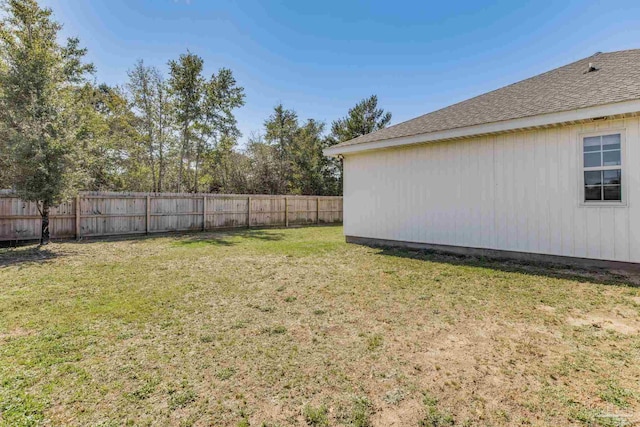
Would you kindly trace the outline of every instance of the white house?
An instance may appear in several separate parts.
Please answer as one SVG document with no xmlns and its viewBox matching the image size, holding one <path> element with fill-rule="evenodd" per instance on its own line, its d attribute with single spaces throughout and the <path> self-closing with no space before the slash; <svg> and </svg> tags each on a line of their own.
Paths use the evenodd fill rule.
<svg viewBox="0 0 640 427">
<path fill-rule="evenodd" d="M 567 261 L 610 266 L 618 263 L 591 261 L 598 260 L 640 263 L 640 50 L 600 53 L 539 75 L 416 118 L 348 141 L 325 150 L 326 155 L 344 157 L 344 231 L 348 242 L 432 248 L 451 252 L 516 257 L 536 260 Z"/>
</svg>

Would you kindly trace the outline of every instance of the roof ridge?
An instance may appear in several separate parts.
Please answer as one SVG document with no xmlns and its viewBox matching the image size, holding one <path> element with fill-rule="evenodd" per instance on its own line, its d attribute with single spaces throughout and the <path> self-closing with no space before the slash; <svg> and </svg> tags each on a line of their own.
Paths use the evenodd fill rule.
<svg viewBox="0 0 640 427">
<path fill-rule="evenodd" d="M 446 130 L 469 126 L 475 124 L 494 122 L 512 119 L 509 115 L 508 107 L 509 101 L 522 109 L 522 101 L 526 99 L 533 99 L 537 101 L 541 110 L 550 109 L 539 98 L 545 96 L 544 89 L 548 89 L 545 95 L 558 104 L 560 96 L 566 95 L 568 109 L 580 108 L 579 98 L 583 92 L 597 92 L 597 87 L 589 86 L 592 80 L 596 82 L 603 79 L 608 74 L 619 72 L 617 68 L 610 68 L 609 72 L 595 77 L 589 76 L 590 82 L 580 81 L 578 76 L 574 76 L 570 73 L 562 73 L 563 70 L 570 71 L 578 65 L 598 57 L 598 61 L 605 61 L 612 56 L 624 56 L 629 53 L 640 54 L 640 48 L 608 52 L 599 52 L 526 78 L 458 102 L 374 132 L 344 142 L 338 145 L 350 145 L 399 137 L 412 136 L 439 130 Z M 440 129 L 424 130 L 429 127 L 428 118 L 441 118 Z M 492 109 L 498 118 L 492 118 L 490 114 L 486 114 L 489 121 L 482 121 L 480 109 Z M 523 112 L 518 118 L 542 114 L 553 111 L 532 111 Z M 638 75 L 638 88 L 634 87 L 633 99 L 640 98 L 640 75 Z M 459 120 L 466 107 L 471 117 L 466 120 Z M 633 78 L 637 75 L 635 71 L 627 62 L 620 65 L 626 65 Z M 483 98 L 488 100 L 491 105 L 485 105 L 477 101 Z M 560 106 L 555 105 L 554 111 L 561 111 Z M 606 87 L 599 92 L 608 92 L 610 88 Z M 607 99 L 605 103 L 621 101 Z M 386 136 L 382 138 L 372 137 L 373 135 Z M 615 82 L 605 81 L 610 85 L 615 85 Z M 501 104 L 496 106 L 494 101 L 501 101 Z M 506 95 L 499 99 L 500 92 Z M 621 96 L 618 92 L 610 96 Z M 616 86 L 614 92 L 621 89 Z M 439 117 L 446 116 L 451 111 L 450 117 Z M 449 122 L 460 122 L 456 125 Z"/>
<path fill-rule="evenodd" d="M 597 52 L 595 54 L 552 69 L 523 79 L 489 91 L 455 103 L 432 111 L 411 119 L 395 124 L 384 129 L 387 129 L 407 123 L 424 117 L 431 114 L 436 113 L 449 108 L 457 106 L 461 104 L 478 98 L 510 87 L 532 79 L 541 77 L 563 68 L 573 65 L 602 53 L 603 52 Z M 405 135 L 409 137 L 413 135 Z"/>
</svg>

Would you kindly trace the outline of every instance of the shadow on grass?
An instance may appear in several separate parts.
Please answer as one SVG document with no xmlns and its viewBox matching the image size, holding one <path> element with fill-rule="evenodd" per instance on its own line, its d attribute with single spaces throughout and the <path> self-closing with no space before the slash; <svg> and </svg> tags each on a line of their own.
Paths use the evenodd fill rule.
<svg viewBox="0 0 640 427">
<path fill-rule="evenodd" d="M 640 286 L 640 274 L 631 272 L 619 272 L 601 268 L 587 269 L 575 266 L 537 262 L 528 262 L 516 260 L 509 260 L 451 254 L 430 250 L 404 249 L 376 246 L 380 251 L 377 255 L 398 257 L 461 266 L 476 267 L 497 270 L 509 273 L 516 273 L 534 276 L 543 276 L 549 278 L 571 280 L 596 284 L 636 287 Z"/>
<path fill-rule="evenodd" d="M 60 257 L 60 253 L 52 251 L 46 248 L 38 246 L 34 246 L 26 249 L 15 248 L 9 249 L 0 249 L 0 268 L 14 265 L 29 264 L 33 263 L 38 264 L 46 262 L 52 259 Z"/>
<path fill-rule="evenodd" d="M 284 240 L 284 233 L 266 229 L 239 229 L 241 230 L 220 231 L 209 233 L 202 233 L 185 238 L 182 236 L 180 240 L 176 241 L 174 245 L 187 247 L 194 246 L 212 245 L 215 246 L 232 246 L 241 242 L 234 238 L 252 239 L 271 242 Z"/>
<path fill-rule="evenodd" d="M 278 241 L 284 239 L 284 234 L 280 232 L 276 232 L 277 228 L 230 229 L 210 230 L 204 233 L 201 229 L 187 230 L 171 231 L 147 234 L 143 233 L 138 234 L 94 236 L 84 237 L 80 240 L 70 239 L 52 239 L 52 242 L 78 245 L 99 243 L 97 242 L 144 241 L 165 238 L 172 238 L 176 240 L 175 244 L 188 246 L 198 242 L 202 244 L 209 242 L 213 245 L 232 245 L 238 242 L 228 242 L 227 240 L 234 237 L 239 237 L 250 238 L 268 241 Z M 19 242 L 17 247 L 25 246 L 36 245 L 37 241 L 29 241 Z M 0 247 L 0 256 L 2 256 L 2 247 Z"/>
</svg>

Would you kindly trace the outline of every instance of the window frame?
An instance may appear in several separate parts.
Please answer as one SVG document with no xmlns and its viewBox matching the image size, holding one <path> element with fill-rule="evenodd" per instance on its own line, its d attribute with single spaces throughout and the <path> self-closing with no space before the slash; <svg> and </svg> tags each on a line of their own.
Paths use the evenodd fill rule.
<svg viewBox="0 0 640 427">
<path fill-rule="evenodd" d="M 579 178 L 578 197 L 580 207 L 628 207 L 626 168 L 626 128 L 613 128 L 610 129 L 578 133 Z M 584 163 L 584 140 L 589 137 L 604 136 L 614 134 L 620 134 L 620 165 L 608 166 L 602 166 L 590 168 L 585 168 Z M 621 201 L 599 200 L 585 201 L 585 182 L 584 173 L 587 171 L 602 171 L 605 170 L 621 170 Z"/>
</svg>

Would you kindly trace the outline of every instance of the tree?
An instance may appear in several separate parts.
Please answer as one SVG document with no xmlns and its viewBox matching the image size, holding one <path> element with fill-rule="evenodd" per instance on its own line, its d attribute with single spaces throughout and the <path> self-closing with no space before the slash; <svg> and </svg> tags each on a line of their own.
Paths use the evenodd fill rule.
<svg viewBox="0 0 640 427">
<path fill-rule="evenodd" d="M 89 179 L 85 184 L 85 189 L 94 191 L 109 190 L 149 191 L 153 184 L 153 177 L 147 161 L 147 146 L 144 136 L 139 133 L 141 119 L 134 114 L 123 90 L 118 87 L 113 87 L 103 84 L 96 86 L 87 83 L 81 90 L 82 97 L 76 113 L 79 117 L 80 127 L 77 136 L 84 152 L 82 168 L 86 171 Z"/>
<path fill-rule="evenodd" d="M 133 109 L 140 118 L 138 122 L 139 132 L 143 137 L 147 153 L 147 163 L 151 171 L 152 179 L 152 191 L 160 193 L 163 189 L 167 165 L 166 161 L 169 148 L 171 128 L 171 115 L 167 84 L 159 70 L 154 67 L 145 65 L 140 59 L 128 73 L 129 80 L 127 86 Z"/>
<path fill-rule="evenodd" d="M 248 184 L 249 192 L 257 194 L 278 194 L 282 185 L 281 179 L 279 176 L 279 157 L 277 149 L 274 145 L 266 143 L 261 135 L 252 135 L 249 139 L 247 146 L 246 154 L 250 160 L 250 165 L 248 179 Z"/>
<path fill-rule="evenodd" d="M 347 116 L 332 123 L 332 135 L 335 139 L 337 143 L 346 141 L 378 130 L 386 127 L 391 120 L 392 116 L 391 113 L 378 108 L 378 100 L 376 95 L 373 95 L 368 98 L 362 100 L 349 110 Z"/>
<path fill-rule="evenodd" d="M 206 164 L 211 181 L 208 188 L 209 192 L 232 194 L 230 193 L 240 194 L 252 192 L 250 188 L 250 160 L 248 156 L 236 150 L 237 142 L 233 137 L 223 136 L 214 149 L 207 154 L 209 158 Z"/>
<path fill-rule="evenodd" d="M 373 95 L 368 98 L 362 100 L 349 110 L 347 116 L 337 120 L 332 123 L 329 145 L 333 145 L 353 139 L 359 136 L 363 135 L 385 128 L 391 120 L 392 114 L 378 107 L 378 99 L 376 95 Z M 333 167 L 339 175 L 339 187 L 342 188 L 342 161 L 333 159 Z"/>
<path fill-rule="evenodd" d="M 298 119 L 295 111 L 285 109 L 281 103 L 274 108 L 273 114 L 264 122 L 266 133 L 264 138 L 266 142 L 275 148 L 276 160 L 273 183 L 275 186 L 275 194 L 287 194 L 290 190 L 290 185 L 292 178 L 292 163 L 291 154 L 294 144 L 294 140 L 298 131 Z"/>
<path fill-rule="evenodd" d="M 6 134 L 6 131 L 4 129 L 4 124 L 0 121 L 0 189 L 7 189 L 12 187 L 11 170 L 11 158 L 8 144 L 6 140 L 1 136 Z"/>
<path fill-rule="evenodd" d="M 11 161 L 10 153 L 8 144 L 5 138 L 0 137 L 0 189 L 7 189 L 12 186 L 10 165 Z M 5 125 L 1 120 L 0 122 L 0 136 L 4 135 L 6 134 Z M 0 61 L 0 75 L 6 72 L 6 66 L 3 61 Z M 2 86 L 0 86 L 0 99 L 2 99 Z"/>
<path fill-rule="evenodd" d="M 139 124 L 139 131 L 144 137 L 147 153 L 147 164 L 150 169 L 152 178 L 152 191 L 157 192 L 161 191 L 165 165 L 166 138 L 168 111 L 168 105 L 166 91 L 166 85 L 158 69 L 150 66 L 145 66 L 143 61 L 139 60 L 128 73 L 129 81 L 127 85 L 133 108 L 140 117 Z"/>
<path fill-rule="evenodd" d="M 172 130 L 171 105 L 169 101 L 168 88 L 164 79 L 161 75 L 155 82 L 156 86 L 155 92 L 156 98 L 154 116 L 157 122 L 157 140 L 158 168 L 157 191 L 162 193 L 164 186 L 168 152 L 172 145 Z"/>
<path fill-rule="evenodd" d="M 86 173 L 85 190 L 117 189 L 122 187 L 120 180 L 123 166 L 121 162 L 122 152 L 114 143 L 119 144 L 123 142 L 119 137 L 113 140 L 109 137 L 110 131 L 109 119 L 113 94 L 110 87 L 104 85 L 96 86 L 87 82 L 79 91 L 79 101 L 75 112 L 78 116 L 79 126 L 75 135 L 84 154 L 81 158 L 81 169 Z"/>
<path fill-rule="evenodd" d="M 325 193 L 325 186 L 323 170 L 326 163 L 326 158 L 322 152 L 324 145 L 324 124 L 313 119 L 309 119 L 303 126 L 298 129 L 291 152 L 292 162 L 292 181 L 291 185 L 294 193 L 306 195 L 320 195 Z"/>
<path fill-rule="evenodd" d="M 195 192 L 199 187 L 199 169 L 201 157 L 211 148 L 211 141 L 217 145 L 223 144 L 222 151 L 232 149 L 237 138 L 241 136 L 233 110 L 244 105 L 244 88 L 239 87 L 230 69 L 222 68 L 217 75 L 213 74 L 205 86 L 201 109 L 202 113 L 201 123 L 197 126 L 201 133 L 196 152 L 195 171 Z M 212 160 L 221 160 L 221 157 L 213 156 Z"/>
<path fill-rule="evenodd" d="M 202 116 L 202 107 L 201 102 L 204 84 L 202 76 L 203 59 L 196 55 L 188 52 L 179 56 L 178 61 L 173 60 L 169 61 L 170 75 L 168 84 L 173 103 L 176 122 L 180 128 L 181 137 L 180 156 L 177 183 L 177 191 L 181 192 L 184 176 L 185 161 L 190 162 L 193 149 L 194 133 L 193 127 Z"/>
<path fill-rule="evenodd" d="M 0 23 L 0 88 L 0 120 L 3 124 L 0 138 L 4 140 L 8 148 L 13 186 L 18 195 L 24 200 L 37 202 L 42 219 L 41 245 L 49 243 L 49 208 L 75 191 L 83 177 L 78 167 L 82 153 L 75 137 L 78 124 L 77 116 L 74 112 L 78 96 L 77 90 L 87 74 L 93 71 L 93 66 L 82 62 L 87 50 L 80 48 L 78 38 L 69 38 L 64 46 L 58 43 L 57 38 L 61 25 L 52 19 L 52 10 L 40 8 L 35 0 L 7 0 L 5 4 L 6 14 Z"/>
</svg>

